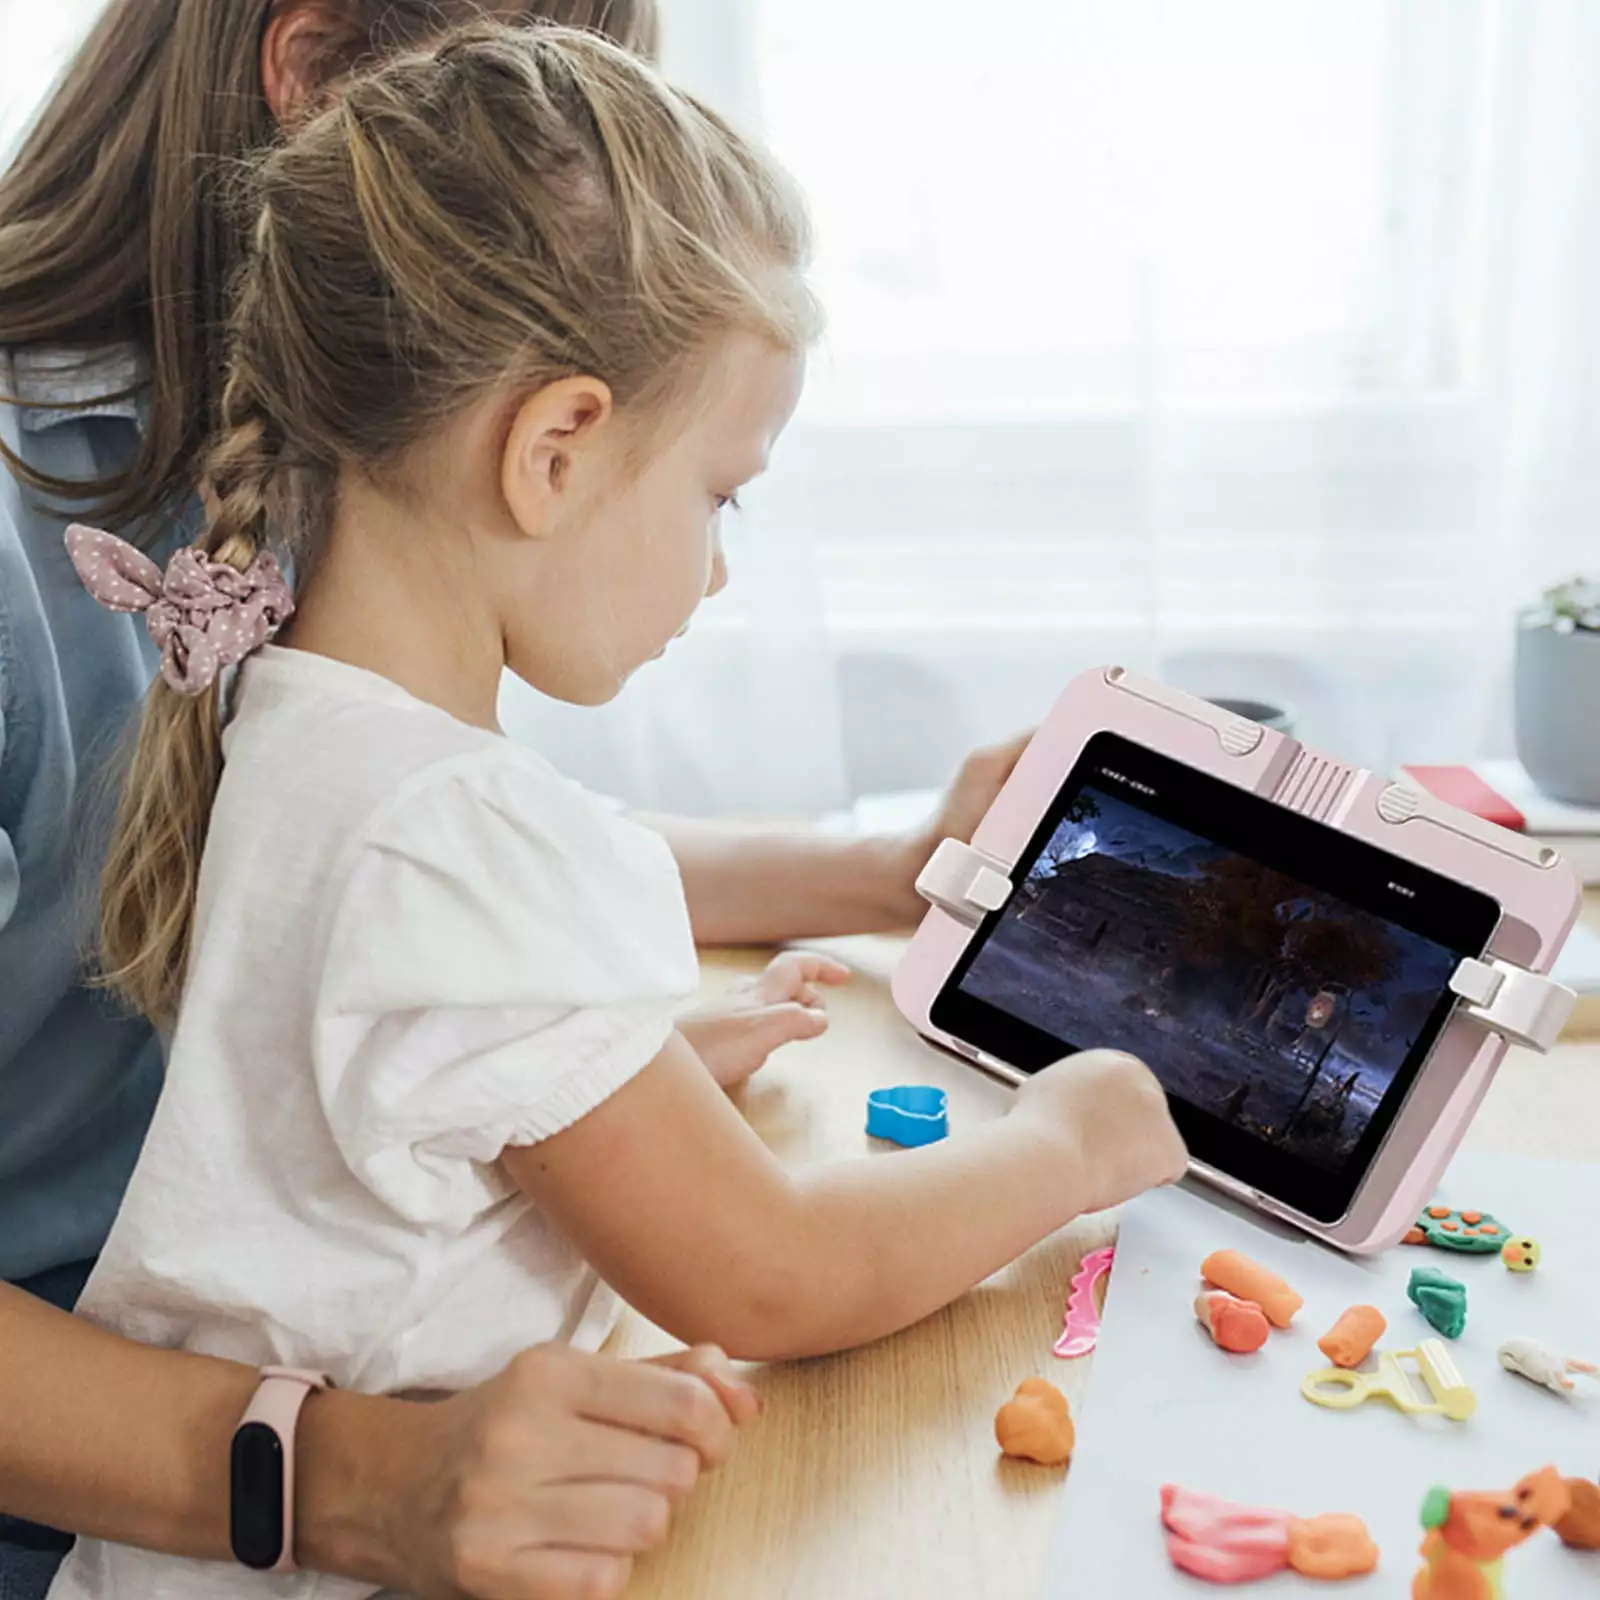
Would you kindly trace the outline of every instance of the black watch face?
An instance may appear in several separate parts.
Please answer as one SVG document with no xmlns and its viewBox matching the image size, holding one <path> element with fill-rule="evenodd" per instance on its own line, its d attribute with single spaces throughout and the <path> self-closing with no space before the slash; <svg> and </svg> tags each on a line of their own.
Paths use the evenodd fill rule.
<svg viewBox="0 0 1600 1600">
<path fill-rule="evenodd" d="M 285 1468 L 283 1446 L 278 1434 L 264 1422 L 248 1422 L 235 1431 L 231 1449 L 230 1502 L 230 1537 L 235 1557 L 246 1566 L 264 1570 L 274 1567 L 284 1550 L 284 1488 Z"/>
</svg>

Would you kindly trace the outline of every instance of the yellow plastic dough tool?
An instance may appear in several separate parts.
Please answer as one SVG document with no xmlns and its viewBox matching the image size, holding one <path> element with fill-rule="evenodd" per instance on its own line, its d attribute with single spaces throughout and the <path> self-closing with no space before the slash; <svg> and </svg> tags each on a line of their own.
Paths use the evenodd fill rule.
<svg viewBox="0 0 1600 1600">
<path fill-rule="evenodd" d="M 1351 1409 L 1373 1398 L 1384 1398 L 1406 1413 L 1441 1415 L 1458 1422 L 1467 1420 L 1476 1410 L 1476 1394 L 1466 1383 L 1452 1356 L 1438 1339 L 1427 1339 L 1411 1350 L 1378 1352 L 1378 1370 L 1369 1372 L 1331 1367 L 1308 1375 L 1302 1383 L 1302 1395 L 1314 1403 L 1332 1409 Z M 1421 1400 L 1411 1376 L 1401 1362 L 1408 1359 L 1414 1362 L 1430 1400 Z"/>
</svg>

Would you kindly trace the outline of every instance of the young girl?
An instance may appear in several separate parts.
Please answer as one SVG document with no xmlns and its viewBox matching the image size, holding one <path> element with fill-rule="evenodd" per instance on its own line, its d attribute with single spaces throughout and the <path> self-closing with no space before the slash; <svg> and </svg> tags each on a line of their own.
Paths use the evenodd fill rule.
<svg viewBox="0 0 1600 1600">
<path fill-rule="evenodd" d="M 163 654 L 106 872 L 102 938 L 110 979 L 144 1014 L 175 1028 L 166 1085 L 132 1185 L 80 1311 L 126 1335 L 258 1364 L 313 1368 L 365 1392 L 445 1391 L 472 1383 L 536 1338 L 598 1343 L 621 1295 L 674 1335 L 759 1359 L 822 1353 L 883 1335 L 932 1312 L 1075 1215 L 1179 1176 L 1185 1156 L 1154 1078 L 1129 1057 L 1091 1053 L 1039 1074 L 1003 1120 L 917 1153 L 790 1174 L 756 1140 L 673 1021 L 697 974 L 680 882 L 666 847 L 500 736 L 493 718 L 502 669 L 575 704 L 607 701 L 725 581 L 717 515 L 764 463 L 797 398 L 814 313 L 802 279 L 804 220 L 781 178 L 719 121 L 624 53 L 589 35 L 481 28 L 362 79 L 259 167 L 253 249 L 239 283 L 208 534 L 162 572 L 127 546 L 83 528 L 69 536 L 75 563 L 107 605 L 144 610 Z M 81 1541 L 53 1595 L 255 1593 L 250 1574 Z M 305 1578 L 272 1593 L 366 1594 L 342 1580 Z M 267 547 L 281 541 L 296 564 L 294 600 Z"/>
</svg>

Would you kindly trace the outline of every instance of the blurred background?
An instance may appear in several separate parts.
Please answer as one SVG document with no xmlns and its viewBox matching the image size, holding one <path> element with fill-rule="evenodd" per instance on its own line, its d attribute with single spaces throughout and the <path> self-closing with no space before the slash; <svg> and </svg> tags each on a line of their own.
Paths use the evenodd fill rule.
<svg viewBox="0 0 1600 1600">
<path fill-rule="evenodd" d="M 642 806 L 792 817 L 942 780 L 970 744 L 1030 725 L 1073 671 L 1114 660 L 1195 689 L 1292 705 L 1301 736 L 1366 765 L 1474 761 L 1511 752 L 1514 614 L 1546 586 L 1600 559 L 1600 5 L 1561 0 L 1022 0 L 981 8 L 950 0 L 664 0 L 665 70 L 769 142 L 810 194 L 819 239 L 815 278 L 831 319 L 800 414 L 727 534 L 733 583 L 674 649 L 601 714 L 572 712 L 508 684 L 505 722 L 576 775 Z M 10 142 L 95 7 L 80 0 L 0 0 L 0 143 Z M 1594 701 L 1563 714 L 1600 722 Z"/>
</svg>

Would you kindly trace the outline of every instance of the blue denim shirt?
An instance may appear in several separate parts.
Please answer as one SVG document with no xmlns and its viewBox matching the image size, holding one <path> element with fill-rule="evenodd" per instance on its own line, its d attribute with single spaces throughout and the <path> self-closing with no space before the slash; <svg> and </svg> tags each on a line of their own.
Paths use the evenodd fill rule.
<svg viewBox="0 0 1600 1600">
<path fill-rule="evenodd" d="M 63 528 L 83 510 L 50 508 L 48 498 L 20 483 L 0 459 L 0 1279 L 15 1281 L 98 1253 L 114 1218 L 153 1110 L 163 1065 L 158 1040 L 146 1024 L 121 1015 L 110 1000 L 85 985 L 83 954 L 92 925 L 94 889 L 103 848 L 105 803 L 95 803 L 110 761 L 157 667 L 142 617 L 106 613 L 81 588 L 63 545 Z M 0 392 L 28 403 L 0 406 L 0 434 L 19 459 L 60 478 L 99 478 L 130 459 L 142 418 L 139 399 L 103 400 L 85 410 L 61 409 L 68 402 L 98 398 L 138 382 L 142 371 L 131 350 L 106 350 L 92 354 L 0 349 Z M 160 561 L 187 530 L 179 526 L 152 552 Z"/>
</svg>

